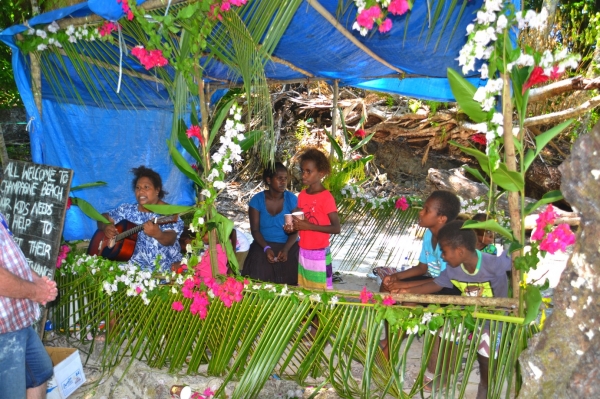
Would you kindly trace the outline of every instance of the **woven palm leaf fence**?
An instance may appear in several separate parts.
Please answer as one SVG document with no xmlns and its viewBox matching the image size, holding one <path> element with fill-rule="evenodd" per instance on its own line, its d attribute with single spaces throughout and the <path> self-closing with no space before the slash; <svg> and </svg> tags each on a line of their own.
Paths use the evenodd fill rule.
<svg viewBox="0 0 600 399">
<path fill-rule="evenodd" d="M 366 264 L 370 268 L 380 266 L 389 266 L 400 267 L 404 265 L 413 266 L 417 264 L 422 239 L 425 229 L 418 226 L 418 215 L 420 208 L 411 207 L 403 211 L 395 207 L 395 199 L 389 198 L 377 198 L 369 199 L 349 196 L 338 201 L 338 210 L 343 227 L 342 232 L 331 237 L 331 250 L 333 258 L 340 261 L 336 266 L 339 271 L 354 271 Z M 419 201 L 412 199 L 415 204 Z"/>
<path fill-rule="evenodd" d="M 384 306 L 380 297 L 367 292 L 315 292 L 282 286 L 228 279 L 243 288 L 238 302 L 221 300 L 219 294 L 208 300 L 204 315 L 190 299 L 184 298 L 184 276 L 160 276 L 125 267 L 100 258 L 71 254 L 58 273 L 61 300 L 53 310 L 52 318 L 59 331 L 70 332 L 81 326 L 80 339 L 93 345 L 96 334 L 106 333 L 102 357 L 102 372 L 111 373 L 118 364 L 130 364 L 136 358 L 152 367 L 166 368 L 173 373 L 197 374 L 202 364 L 207 374 L 224 378 L 216 397 L 224 395 L 225 385 L 232 380 L 237 382 L 232 398 L 258 397 L 260 390 L 272 374 L 295 380 L 302 385 L 329 384 L 344 398 L 379 398 L 389 395 L 400 399 L 422 394 L 423 374 L 437 333 L 449 339 L 441 341 L 440 350 L 449 353 L 438 358 L 437 373 L 442 390 L 436 393 L 437 397 L 463 397 L 467 385 L 460 382 L 461 374 L 467 380 L 473 366 L 483 323 L 490 322 L 491 336 L 500 338 L 490 343 L 490 354 L 497 350 L 497 356 L 490 359 L 490 398 L 509 397 L 518 387 L 517 358 L 532 333 L 531 328 L 522 325 L 523 319 L 505 316 L 504 310 L 514 306 L 514 300 L 505 298 L 483 298 L 437 297 L 437 301 L 457 304 L 468 299 L 478 307 L 436 306 L 408 308 L 399 306 Z M 416 383 L 407 376 L 408 351 L 418 338 L 423 348 Z M 384 319 L 390 324 L 390 361 L 386 359 L 378 344 L 385 328 Z M 397 295 L 394 299 L 432 301 L 431 296 Z M 311 335 L 311 324 L 318 319 L 316 334 Z M 207 289 L 203 284 L 196 294 L 205 296 Z M 106 322 L 106 331 L 99 329 Z"/>
</svg>

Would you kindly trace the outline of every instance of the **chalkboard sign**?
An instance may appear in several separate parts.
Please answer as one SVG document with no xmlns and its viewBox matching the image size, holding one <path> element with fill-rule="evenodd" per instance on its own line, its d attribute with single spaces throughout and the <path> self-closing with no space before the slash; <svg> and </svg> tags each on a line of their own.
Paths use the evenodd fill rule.
<svg viewBox="0 0 600 399">
<path fill-rule="evenodd" d="M 37 274 L 53 279 L 61 240 L 64 220 L 73 171 L 69 169 L 26 162 L 10 160 L 4 171 L 4 178 L 0 184 L 0 211 L 6 218 L 15 240 L 25 255 L 30 266 Z"/>
</svg>

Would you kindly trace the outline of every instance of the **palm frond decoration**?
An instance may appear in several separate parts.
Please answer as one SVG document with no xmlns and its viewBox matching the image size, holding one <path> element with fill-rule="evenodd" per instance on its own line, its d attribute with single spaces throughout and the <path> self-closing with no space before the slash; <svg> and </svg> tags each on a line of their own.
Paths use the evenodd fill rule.
<svg viewBox="0 0 600 399">
<path fill-rule="evenodd" d="M 418 247 L 424 233 L 424 229 L 417 226 L 418 208 L 410 208 L 406 211 L 397 210 L 390 202 L 379 203 L 345 197 L 338 205 L 338 210 L 343 227 L 341 234 L 332 236 L 331 240 L 332 256 L 337 259 L 342 259 L 337 269 L 341 271 L 355 271 L 362 266 L 369 265 L 369 267 L 388 266 L 416 265 L 419 253 L 413 249 Z"/>
<path fill-rule="evenodd" d="M 61 301 L 51 312 L 57 330 L 72 336 L 80 325 L 77 337 L 81 342 L 93 345 L 105 321 L 105 345 L 102 349 L 102 365 L 104 373 L 112 373 L 118 364 L 130 364 L 136 358 L 155 368 L 168 367 L 170 373 L 197 374 L 201 364 L 207 364 L 206 373 L 224 379 L 216 397 L 222 394 L 228 381 L 237 381 L 232 398 L 258 398 L 261 389 L 273 372 L 305 386 L 319 377 L 332 386 L 341 398 L 380 398 L 384 397 L 407 398 L 420 395 L 426 366 L 434 351 L 439 351 L 435 380 L 441 389 L 437 397 L 464 397 L 466 385 L 459 380 L 462 374 L 465 382 L 474 366 L 480 337 L 485 325 L 490 331 L 490 352 L 498 355 L 490 357 L 489 376 L 490 383 L 489 398 L 505 397 L 516 389 L 517 358 L 535 330 L 522 324 L 523 319 L 505 316 L 495 308 L 461 308 L 454 306 L 442 308 L 436 306 L 408 308 L 400 306 L 382 306 L 380 298 L 374 303 L 361 303 L 356 292 L 313 292 L 257 283 L 246 288 L 242 300 L 227 307 L 216 299 L 210 304 L 204 320 L 190 312 L 191 300 L 183 297 L 178 284 L 160 285 L 145 297 L 122 289 L 122 282 L 110 281 L 110 268 L 119 268 L 117 262 L 103 261 L 101 271 L 92 265 L 94 257 L 70 258 L 79 271 L 76 275 L 65 264 L 58 275 Z M 423 343 L 418 372 L 409 375 L 408 367 L 414 352 L 409 355 L 418 335 Z M 390 359 L 385 357 L 379 345 L 385 321 L 389 324 Z M 171 308 L 174 300 L 183 303 L 184 311 L 176 311 Z M 106 284 L 120 286 L 116 291 L 107 290 Z M 441 337 L 438 350 L 434 343 Z M 165 280 L 165 275 L 152 277 Z"/>
</svg>

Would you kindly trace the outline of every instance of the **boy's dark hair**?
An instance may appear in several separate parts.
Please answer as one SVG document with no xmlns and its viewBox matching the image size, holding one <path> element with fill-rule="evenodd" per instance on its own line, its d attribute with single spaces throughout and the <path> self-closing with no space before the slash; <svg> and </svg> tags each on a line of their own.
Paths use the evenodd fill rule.
<svg viewBox="0 0 600 399">
<path fill-rule="evenodd" d="M 452 248 L 457 249 L 455 248 L 463 247 L 471 252 L 475 252 L 477 239 L 475 233 L 472 229 L 462 229 L 464 222 L 462 221 L 453 221 L 445 224 L 438 232 L 438 241 L 441 245 L 448 245 Z"/>
<path fill-rule="evenodd" d="M 301 164 L 306 161 L 313 161 L 315 164 L 315 166 L 319 172 L 323 172 L 327 175 L 331 172 L 331 168 L 330 163 L 327 157 L 324 153 L 319 150 L 315 148 L 309 148 L 303 152 L 300 156 L 299 160 Z"/>
<path fill-rule="evenodd" d="M 278 173 L 276 172 L 283 171 L 288 172 L 287 168 L 280 162 L 276 162 L 272 165 L 270 165 L 264 169 L 263 174 L 263 180 L 266 184 L 266 179 L 268 178 L 272 178 Z"/>
<path fill-rule="evenodd" d="M 159 174 L 153 170 L 144 166 L 140 166 L 132 169 L 132 173 L 134 174 L 134 178 L 132 182 L 133 190 L 135 191 L 136 186 L 139 179 L 143 177 L 149 178 L 152 182 L 154 187 L 159 190 L 158 197 L 159 199 L 163 199 L 168 193 L 163 189 L 162 184 L 162 180 Z"/>
<path fill-rule="evenodd" d="M 438 215 L 445 216 L 447 217 L 447 223 L 452 221 L 456 219 L 460 212 L 461 206 L 459 198 L 453 193 L 449 191 L 441 190 L 436 190 L 431 193 L 428 199 L 434 199 L 437 203 L 437 211 Z"/>
</svg>

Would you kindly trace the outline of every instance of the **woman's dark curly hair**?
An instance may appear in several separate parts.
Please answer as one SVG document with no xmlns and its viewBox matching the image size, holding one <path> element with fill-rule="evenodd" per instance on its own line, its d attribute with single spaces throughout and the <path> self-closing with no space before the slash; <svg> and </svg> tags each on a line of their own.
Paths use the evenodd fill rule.
<svg viewBox="0 0 600 399">
<path fill-rule="evenodd" d="M 306 161 L 313 161 L 317 170 L 328 175 L 331 171 L 331 166 L 329 161 L 327 157 L 324 153 L 319 150 L 315 148 L 308 148 L 299 156 L 300 165 Z"/>
<path fill-rule="evenodd" d="M 167 193 L 163 188 L 162 184 L 162 180 L 159 174 L 153 170 L 144 166 L 140 166 L 132 169 L 132 173 L 134 174 L 134 178 L 132 182 L 133 190 L 135 191 L 136 186 L 139 179 L 143 177 L 149 178 L 152 182 L 155 188 L 159 189 L 158 198 L 162 200 Z"/>
<path fill-rule="evenodd" d="M 276 162 L 272 165 L 270 165 L 264 169 L 263 174 L 263 181 L 266 183 L 267 178 L 272 178 L 280 171 L 284 171 L 288 174 L 288 170 L 283 163 L 279 162 Z"/>
</svg>

